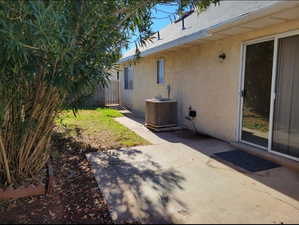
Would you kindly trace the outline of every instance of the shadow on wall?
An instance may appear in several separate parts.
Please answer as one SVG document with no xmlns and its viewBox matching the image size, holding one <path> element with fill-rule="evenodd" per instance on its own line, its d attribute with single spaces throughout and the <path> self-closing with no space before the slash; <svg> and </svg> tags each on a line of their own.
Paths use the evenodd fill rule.
<svg viewBox="0 0 299 225">
<path fill-rule="evenodd" d="M 92 162 L 96 178 L 111 209 L 112 215 L 116 221 L 120 223 L 127 222 L 131 223 L 138 222 L 156 224 L 165 224 L 177 222 L 171 217 L 171 213 L 178 212 L 184 213 L 188 211 L 186 205 L 182 202 L 175 198 L 173 193 L 177 190 L 181 190 L 184 188 L 180 185 L 185 179 L 179 172 L 173 169 L 163 169 L 161 165 L 152 160 L 150 156 L 143 154 L 137 150 L 121 150 L 111 153 L 107 152 L 99 154 L 95 153 L 88 154 L 88 159 Z"/>
</svg>

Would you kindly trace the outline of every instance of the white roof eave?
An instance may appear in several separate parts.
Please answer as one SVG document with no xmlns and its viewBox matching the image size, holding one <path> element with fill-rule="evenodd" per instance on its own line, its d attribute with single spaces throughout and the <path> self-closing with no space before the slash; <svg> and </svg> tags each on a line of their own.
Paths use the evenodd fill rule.
<svg viewBox="0 0 299 225">
<path fill-rule="evenodd" d="M 141 52 L 140 56 L 143 57 L 179 46 L 198 40 L 205 39 L 212 37 L 214 33 L 220 32 L 223 30 L 238 26 L 240 25 L 270 14 L 274 13 L 280 10 L 284 7 L 283 2 L 279 2 L 270 6 L 256 11 L 250 12 L 228 20 L 224 21 L 220 23 L 194 33 L 187 35 L 166 43 L 160 45 L 149 49 L 147 49 Z M 123 58 L 119 60 L 120 65 L 121 64 L 134 59 L 135 55 L 134 54 Z M 288 4 L 287 8 L 292 7 L 292 4 Z M 294 5 L 298 5 L 298 2 L 294 4 Z"/>
<path fill-rule="evenodd" d="M 294 0 L 293 2 L 286 2 L 288 3 L 287 5 L 284 1 L 278 2 L 268 7 L 263 8 L 255 11 L 244 14 L 230 20 L 225 21 L 219 24 L 212 26 L 208 29 L 209 33 L 213 33 L 217 32 L 243 24 L 247 23 L 260 18 L 263 17 L 273 14 L 283 9 L 284 8 L 290 8 L 298 5 L 298 1 Z"/>
<path fill-rule="evenodd" d="M 187 35 L 174 40 L 158 46 L 145 50 L 141 52 L 140 56 L 143 57 L 159 52 L 172 48 L 183 45 L 184 44 L 189 43 L 193 41 L 205 38 L 210 36 L 210 34 L 208 34 L 207 30 L 202 30 L 189 35 Z M 124 63 L 126 62 L 134 59 L 135 55 L 131 55 L 131 56 L 126 57 L 119 60 L 119 63 Z"/>
</svg>

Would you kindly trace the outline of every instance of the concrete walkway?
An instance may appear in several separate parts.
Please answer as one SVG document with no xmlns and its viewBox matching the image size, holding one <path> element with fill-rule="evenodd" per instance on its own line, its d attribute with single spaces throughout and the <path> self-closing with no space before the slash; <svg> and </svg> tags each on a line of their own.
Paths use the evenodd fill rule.
<svg viewBox="0 0 299 225">
<path fill-rule="evenodd" d="M 157 135 L 148 130 L 137 120 L 124 117 L 117 120 L 151 142 L 154 145 L 118 150 L 112 150 L 106 153 L 93 153 L 86 155 L 92 164 L 97 181 L 110 207 L 113 219 L 118 223 L 129 222 L 154 223 L 234 223 L 299 223 L 299 174 L 282 167 L 257 173 L 249 173 L 241 172 L 236 168 L 231 167 L 220 162 L 211 157 L 214 153 L 232 150 L 232 146 L 220 141 L 205 137 L 199 137 L 187 132 L 163 133 Z"/>
</svg>

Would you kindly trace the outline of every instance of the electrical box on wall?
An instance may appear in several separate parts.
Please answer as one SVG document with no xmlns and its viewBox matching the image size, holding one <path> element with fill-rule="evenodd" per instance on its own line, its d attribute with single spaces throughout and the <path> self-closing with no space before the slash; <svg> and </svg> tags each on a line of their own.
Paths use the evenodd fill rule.
<svg viewBox="0 0 299 225">
<path fill-rule="evenodd" d="M 192 106 L 190 106 L 189 109 L 189 116 L 188 114 L 189 118 L 194 119 L 197 115 L 197 111 L 192 108 Z"/>
<path fill-rule="evenodd" d="M 190 110 L 189 113 L 189 117 L 194 118 L 197 116 L 197 112 L 194 110 Z"/>
</svg>

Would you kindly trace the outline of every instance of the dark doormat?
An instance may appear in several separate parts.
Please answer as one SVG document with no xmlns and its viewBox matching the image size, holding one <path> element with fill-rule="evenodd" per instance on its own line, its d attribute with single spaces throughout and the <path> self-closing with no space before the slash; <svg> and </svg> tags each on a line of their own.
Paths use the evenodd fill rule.
<svg viewBox="0 0 299 225">
<path fill-rule="evenodd" d="M 234 165 L 251 172 L 258 172 L 271 169 L 280 167 L 281 166 L 270 161 L 260 158 L 256 156 L 240 150 L 234 150 L 232 151 L 217 153 L 215 153 L 216 158 L 226 161 Z"/>
</svg>

